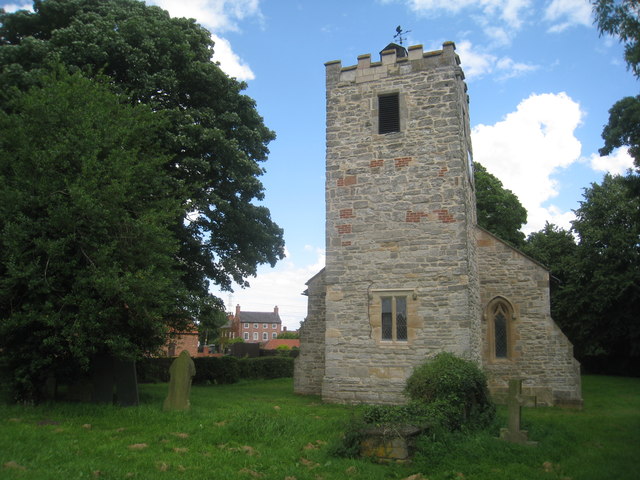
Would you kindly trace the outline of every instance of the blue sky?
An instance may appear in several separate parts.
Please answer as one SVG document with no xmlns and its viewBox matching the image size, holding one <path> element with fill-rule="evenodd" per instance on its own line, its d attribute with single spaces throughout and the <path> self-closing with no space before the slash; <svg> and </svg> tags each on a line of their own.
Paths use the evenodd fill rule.
<svg viewBox="0 0 640 480">
<path fill-rule="evenodd" d="M 306 313 L 305 282 L 324 265 L 324 195 L 325 111 L 324 62 L 341 59 L 343 66 L 356 65 L 358 55 L 371 53 L 373 58 L 392 40 L 397 25 L 409 31 L 404 45 L 422 44 L 425 51 L 440 49 L 444 41 L 455 41 L 468 86 L 474 157 L 516 194 L 529 213 L 525 233 L 541 229 L 546 221 L 568 228 L 584 191 L 592 182 L 600 182 L 606 171 L 621 173 L 632 164 L 625 150 L 616 151 L 608 158 L 600 158 L 596 151 L 602 146 L 601 131 L 608 118 L 608 109 L 621 97 L 638 94 L 638 84 L 625 66 L 621 47 L 615 38 L 600 37 L 594 25 L 588 0 L 160 0 L 147 1 L 165 8 L 174 16 L 192 17 L 212 32 L 216 45 L 214 57 L 228 74 L 248 83 L 247 94 L 255 99 L 267 126 L 277 132 L 262 179 L 267 193 L 263 204 L 270 209 L 272 217 L 285 231 L 287 257 L 274 268 L 262 267 L 249 289 L 218 293 L 232 309 L 238 303 L 244 311 L 271 311 L 276 304 L 287 328 L 296 329 Z M 0 2 L 7 11 L 30 7 L 30 2 Z"/>
</svg>

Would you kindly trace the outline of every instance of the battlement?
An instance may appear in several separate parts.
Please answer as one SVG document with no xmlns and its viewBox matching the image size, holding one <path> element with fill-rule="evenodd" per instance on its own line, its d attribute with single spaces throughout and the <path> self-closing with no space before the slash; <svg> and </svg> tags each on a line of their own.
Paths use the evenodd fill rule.
<svg viewBox="0 0 640 480">
<path fill-rule="evenodd" d="M 385 50 L 380 53 L 381 59 L 376 62 L 371 62 L 371 54 L 365 54 L 357 57 L 358 63 L 352 66 L 342 67 L 342 63 L 339 59 L 325 63 L 327 86 L 344 82 L 349 83 L 359 83 L 377 80 L 390 76 L 432 69 L 447 65 L 457 69 L 461 79 L 465 77 L 460 66 L 460 60 L 455 51 L 455 44 L 451 42 L 445 42 L 441 50 L 423 52 L 423 45 L 416 45 L 408 48 L 408 55 L 404 57 L 398 57 L 396 48 Z"/>
</svg>

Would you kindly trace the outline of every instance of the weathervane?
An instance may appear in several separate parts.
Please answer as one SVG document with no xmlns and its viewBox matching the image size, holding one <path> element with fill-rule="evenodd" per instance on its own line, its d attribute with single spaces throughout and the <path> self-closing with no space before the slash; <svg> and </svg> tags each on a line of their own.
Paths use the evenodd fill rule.
<svg viewBox="0 0 640 480">
<path fill-rule="evenodd" d="M 402 45 L 405 40 L 404 34 L 405 35 L 411 32 L 410 30 L 408 31 L 403 31 L 400 25 L 399 24 L 396 28 L 396 34 L 394 35 L 394 39 L 397 39 L 400 45 Z"/>
</svg>

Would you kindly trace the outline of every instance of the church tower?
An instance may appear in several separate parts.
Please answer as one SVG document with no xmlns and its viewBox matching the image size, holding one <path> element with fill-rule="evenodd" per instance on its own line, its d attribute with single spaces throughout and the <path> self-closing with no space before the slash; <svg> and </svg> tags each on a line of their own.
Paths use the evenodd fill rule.
<svg viewBox="0 0 640 480">
<path fill-rule="evenodd" d="M 454 43 L 448 42 L 438 51 L 424 52 L 421 45 L 407 49 L 391 43 L 381 54 L 381 61 L 372 63 L 370 54 L 359 56 L 357 65 L 343 68 L 339 61 L 326 63 L 327 144 L 326 161 L 326 231 L 325 366 L 321 389 L 324 400 L 343 402 L 398 403 L 408 375 L 429 356 L 444 350 L 479 362 L 481 356 L 479 289 L 477 269 L 475 227 L 476 217 L 467 93 Z"/>
<path fill-rule="evenodd" d="M 549 270 L 477 225 L 467 93 L 454 43 L 447 42 L 439 51 L 423 52 L 422 45 L 407 49 L 392 43 L 382 51 L 380 61 L 372 62 L 370 54 L 358 57 L 358 65 L 343 67 L 339 61 L 326 63 L 327 124 L 326 129 L 326 267 L 307 282 L 308 314 L 300 330 L 301 348 L 294 368 L 294 389 L 297 393 L 320 395 L 326 401 L 342 403 L 403 404 L 403 387 L 414 368 L 443 350 L 479 363 L 488 374 L 490 390 L 496 399 L 506 392 L 509 378 L 524 378 L 523 393 L 536 396 L 539 405 L 581 406 L 580 364 L 574 359 L 572 345 L 550 316 Z"/>
</svg>

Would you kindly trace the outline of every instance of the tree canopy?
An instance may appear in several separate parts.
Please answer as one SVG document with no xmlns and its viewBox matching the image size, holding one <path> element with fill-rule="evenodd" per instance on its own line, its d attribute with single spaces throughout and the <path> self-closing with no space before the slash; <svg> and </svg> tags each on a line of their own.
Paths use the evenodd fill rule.
<svg viewBox="0 0 640 480">
<path fill-rule="evenodd" d="M 265 191 L 260 179 L 274 133 L 265 126 L 253 100 L 241 92 L 247 86 L 224 74 L 212 59 L 214 45 L 208 32 L 192 20 L 171 18 L 167 12 L 135 0 L 36 0 L 33 12 L 0 13 L 0 110 L 3 135 L 0 144 L 1 201 L 0 238 L 0 354 L 14 366 L 10 369 L 25 398 L 38 395 L 31 387 L 46 373 L 69 363 L 85 367 L 95 352 L 131 358 L 161 345 L 168 327 L 177 328 L 186 321 L 215 319 L 222 303 L 209 293 L 210 281 L 227 290 L 234 281 L 243 286 L 261 263 L 273 264 L 283 257 L 283 233 L 261 204 Z"/>
<path fill-rule="evenodd" d="M 600 184 L 595 183 L 586 188 L 570 232 L 547 223 L 543 230 L 530 234 L 522 251 L 549 267 L 554 278 L 551 284 L 551 305 L 552 315 L 573 343 L 576 356 L 594 370 L 629 374 L 640 362 L 640 321 L 637 314 L 640 309 L 640 184 L 640 175 L 629 173 L 625 176 L 605 176 Z"/>
<path fill-rule="evenodd" d="M 183 207 L 174 182 L 162 167 L 166 160 L 159 136 L 164 118 L 143 105 L 130 106 L 103 86 L 79 75 L 65 76 L 59 79 L 47 78 L 45 87 L 33 87 L 27 92 L 13 97 L 6 112 L 0 112 L 0 252 L 0 350 L 14 376 L 17 397 L 33 399 L 38 395 L 36 388 L 50 372 L 64 365 L 87 366 L 92 355 L 107 352 L 122 358 L 133 358 L 162 344 L 168 325 L 180 326 L 188 315 L 189 294 L 182 285 L 175 259 L 179 244 L 171 228 Z"/>
<path fill-rule="evenodd" d="M 485 167 L 476 162 L 474 166 L 474 178 L 475 184 L 478 225 L 514 246 L 519 247 L 523 245 L 525 237 L 520 230 L 527 219 L 527 213 L 515 194 L 509 190 L 504 188 L 501 181 L 496 177 L 487 171 Z"/>
<path fill-rule="evenodd" d="M 640 11 L 640 2 L 636 0 L 592 0 L 593 10 L 597 26 L 601 35 L 606 34 L 618 37 L 625 47 L 624 57 L 628 67 L 633 73 L 636 78 L 640 78 L 640 20 L 638 16 Z M 604 145 L 599 151 L 600 155 L 609 155 L 614 149 L 627 146 L 636 166 L 640 171 L 640 96 L 633 97 L 628 96 L 615 103 L 609 111 L 609 120 L 602 133 Z"/>
<path fill-rule="evenodd" d="M 264 172 L 259 163 L 267 159 L 267 144 L 276 137 L 264 124 L 252 99 L 240 92 L 247 86 L 227 76 L 212 59 L 214 44 L 208 31 L 191 20 L 172 18 L 163 9 L 147 6 L 138 0 L 35 0 L 33 14 L 25 11 L 0 15 L 0 82 L 4 87 L 0 96 L 0 107 L 18 90 L 37 84 L 40 72 L 48 70 L 52 59 L 65 65 L 71 72 L 79 71 L 92 78 L 98 74 L 108 76 L 117 90 L 129 97 L 132 104 L 144 103 L 155 111 L 166 111 L 169 120 L 161 135 L 171 156 L 163 167 L 185 188 L 184 202 L 193 215 L 176 219 L 175 232 L 179 240 L 179 255 L 183 268 L 183 280 L 189 289 L 207 295 L 210 280 L 224 289 L 231 286 L 232 280 L 243 286 L 261 263 L 273 264 L 284 255 L 282 230 L 273 222 L 267 209 L 254 203 L 264 198 L 264 188 L 258 177 Z"/>
</svg>

